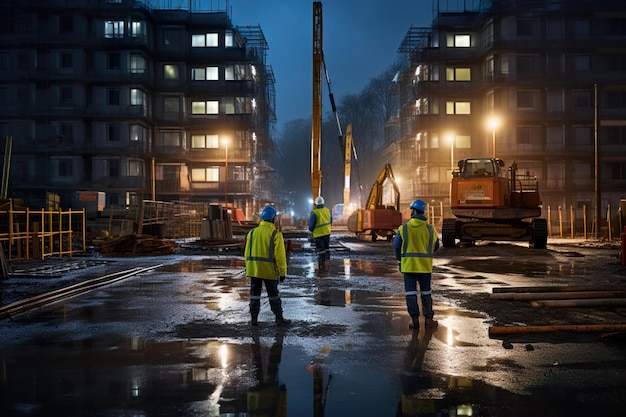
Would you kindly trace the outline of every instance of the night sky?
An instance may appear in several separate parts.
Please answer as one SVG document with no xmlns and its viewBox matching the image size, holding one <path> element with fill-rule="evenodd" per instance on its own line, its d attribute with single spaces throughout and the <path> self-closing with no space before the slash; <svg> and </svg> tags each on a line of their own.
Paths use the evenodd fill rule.
<svg viewBox="0 0 626 417">
<path fill-rule="evenodd" d="M 338 105 L 345 94 L 358 94 L 371 78 L 376 77 L 391 65 L 398 57 L 398 48 L 411 25 L 424 27 L 429 26 L 433 18 L 433 0 L 335 0 L 322 2 L 323 42 L 324 57 L 330 77 L 332 91 Z M 308 0 L 227 0 L 219 0 L 222 10 L 226 6 L 231 13 L 233 24 L 241 26 L 260 25 L 269 46 L 267 61 L 272 67 L 276 78 L 276 87 L 278 127 L 293 119 L 310 118 L 312 103 L 312 38 L 313 2 Z M 330 111 L 326 84 L 324 80 L 324 111 Z M 218 0 L 204 0 L 206 5 L 216 7 Z"/>
</svg>

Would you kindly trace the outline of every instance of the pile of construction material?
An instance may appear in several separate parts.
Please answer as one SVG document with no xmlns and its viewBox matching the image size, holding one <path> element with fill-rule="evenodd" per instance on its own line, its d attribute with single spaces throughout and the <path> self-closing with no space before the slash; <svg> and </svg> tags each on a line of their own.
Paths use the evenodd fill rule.
<svg viewBox="0 0 626 417">
<path fill-rule="evenodd" d="M 162 239 L 148 235 L 138 235 L 135 234 L 110 238 L 103 242 L 100 248 L 101 254 L 105 256 L 156 256 L 173 254 L 176 250 L 177 246 L 174 240 Z"/>
<path fill-rule="evenodd" d="M 230 215 L 230 211 L 220 205 L 208 205 L 208 215 L 202 219 L 200 237 L 202 241 L 219 240 L 225 240 L 232 239 L 233 234 Z"/>
<path fill-rule="evenodd" d="M 626 306 L 626 285 L 567 285 L 563 286 L 513 287 L 493 287 L 492 299 L 519 301 L 527 301 L 535 308 L 568 308 L 576 307 L 580 308 L 591 307 L 613 307 Z M 626 323 L 603 323 L 601 324 L 576 324 L 529 326 L 493 326 L 489 328 L 489 336 L 506 335 L 528 333 L 541 333 L 561 331 L 582 332 L 626 332 Z"/>
</svg>

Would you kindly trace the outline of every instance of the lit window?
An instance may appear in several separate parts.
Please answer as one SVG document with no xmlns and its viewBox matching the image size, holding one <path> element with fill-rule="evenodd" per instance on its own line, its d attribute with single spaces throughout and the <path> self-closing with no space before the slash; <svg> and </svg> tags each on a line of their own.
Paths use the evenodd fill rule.
<svg viewBox="0 0 626 417">
<path fill-rule="evenodd" d="M 198 34 L 192 35 L 192 47 L 218 47 L 218 37 L 217 33 L 209 33 L 207 34 Z"/>
<path fill-rule="evenodd" d="M 192 148 L 202 149 L 213 148 L 219 148 L 219 139 L 218 135 L 213 135 L 192 135 Z"/>
<path fill-rule="evenodd" d="M 193 101 L 192 104 L 192 114 L 219 114 L 219 101 Z"/>
<path fill-rule="evenodd" d="M 104 21 L 104 34 L 106 38 L 115 38 L 124 36 L 124 21 Z"/>
<path fill-rule="evenodd" d="M 145 32 L 145 23 L 141 21 L 133 21 L 135 22 L 131 22 L 130 26 L 131 33 L 129 34 L 133 37 L 139 37 L 144 36 Z"/>
<path fill-rule="evenodd" d="M 164 67 L 164 78 L 170 80 L 177 80 L 179 77 L 179 70 L 178 65 L 169 64 L 165 64 Z"/>
<path fill-rule="evenodd" d="M 192 47 L 205 47 L 206 45 L 206 40 L 205 35 L 201 34 L 203 35 L 192 35 Z"/>
<path fill-rule="evenodd" d="M 462 48 L 471 46 L 471 36 L 468 34 L 448 34 L 447 41 L 447 47 Z"/>
<path fill-rule="evenodd" d="M 192 102 L 192 114 L 206 114 L 206 102 L 202 101 L 203 102 Z"/>
<path fill-rule="evenodd" d="M 130 72 L 132 73 L 139 74 L 143 74 L 145 71 L 145 58 L 140 55 L 134 54 L 130 56 Z"/>
<path fill-rule="evenodd" d="M 446 103 L 446 114 L 471 114 L 471 107 L 470 102 L 457 102 L 449 101 L 447 102 Z"/>
<path fill-rule="evenodd" d="M 143 91 L 139 89 L 134 89 L 134 88 L 130 90 L 130 104 L 133 105 L 144 105 L 146 102 L 146 93 Z"/>
<path fill-rule="evenodd" d="M 207 114 L 218 114 L 219 112 L 219 105 L 218 101 L 207 101 Z"/>
<path fill-rule="evenodd" d="M 248 66 L 245 64 L 237 64 L 233 65 L 229 65 L 225 67 L 225 80 L 244 80 L 249 79 L 248 74 L 248 70 L 247 72 Z"/>
<path fill-rule="evenodd" d="M 209 167 L 207 168 L 196 168 L 192 169 L 191 173 L 192 181 L 197 182 L 215 182 L 219 181 L 219 167 Z"/>
<path fill-rule="evenodd" d="M 471 72 L 470 68 L 460 68 L 446 67 L 446 81 L 471 81 Z"/>
<path fill-rule="evenodd" d="M 143 126 L 134 124 L 130 126 L 130 140 L 133 141 L 142 141 L 143 143 L 145 132 L 146 134 L 145 129 Z"/>
<path fill-rule="evenodd" d="M 233 39 L 233 35 L 232 31 L 228 30 L 225 33 L 225 47 L 232 47 L 234 46 Z"/>
<path fill-rule="evenodd" d="M 191 79 L 195 81 L 215 80 L 219 80 L 219 76 L 218 67 L 215 67 L 206 67 L 192 68 L 191 73 Z"/>
</svg>

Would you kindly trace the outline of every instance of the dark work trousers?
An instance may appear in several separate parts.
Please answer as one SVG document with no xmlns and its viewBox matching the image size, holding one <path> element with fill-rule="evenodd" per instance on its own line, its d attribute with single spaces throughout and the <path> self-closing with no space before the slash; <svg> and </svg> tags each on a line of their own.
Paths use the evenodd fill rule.
<svg viewBox="0 0 626 417">
<path fill-rule="evenodd" d="M 330 235 L 323 235 L 325 236 L 315 237 L 316 252 L 318 256 L 318 260 L 321 265 L 324 261 L 330 259 Z"/>
<path fill-rule="evenodd" d="M 266 289 L 268 295 L 270 307 L 273 313 L 277 316 L 282 315 L 282 306 L 278 288 L 279 280 L 271 280 L 251 277 L 250 296 L 249 308 L 251 316 L 257 317 L 260 311 L 261 303 L 261 295 L 264 282 Z"/>
<path fill-rule="evenodd" d="M 404 273 L 404 283 L 407 308 L 409 315 L 413 318 L 419 318 L 420 313 L 417 299 L 418 291 L 418 284 L 422 303 L 423 313 L 425 318 L 434 318 L 431 287 L 431 273 Z"/>
</svg>

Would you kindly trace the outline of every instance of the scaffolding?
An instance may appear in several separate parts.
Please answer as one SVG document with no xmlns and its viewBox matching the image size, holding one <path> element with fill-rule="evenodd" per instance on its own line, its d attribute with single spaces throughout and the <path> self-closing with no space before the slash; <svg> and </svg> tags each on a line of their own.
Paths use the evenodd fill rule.
<svg viewBox="0 0 626 417">
<path fill-rule="evenodd" d="M 15 207 L 12 198 L 0 201 L 0 243 L 6 260 L 21 260 L 38 259 L 42 260 L 50 256 L 71 256 L 76 253 L 85 252 L 86 245 L 85 210 L 34 210 L 27 208 Z"/>
</svg>

